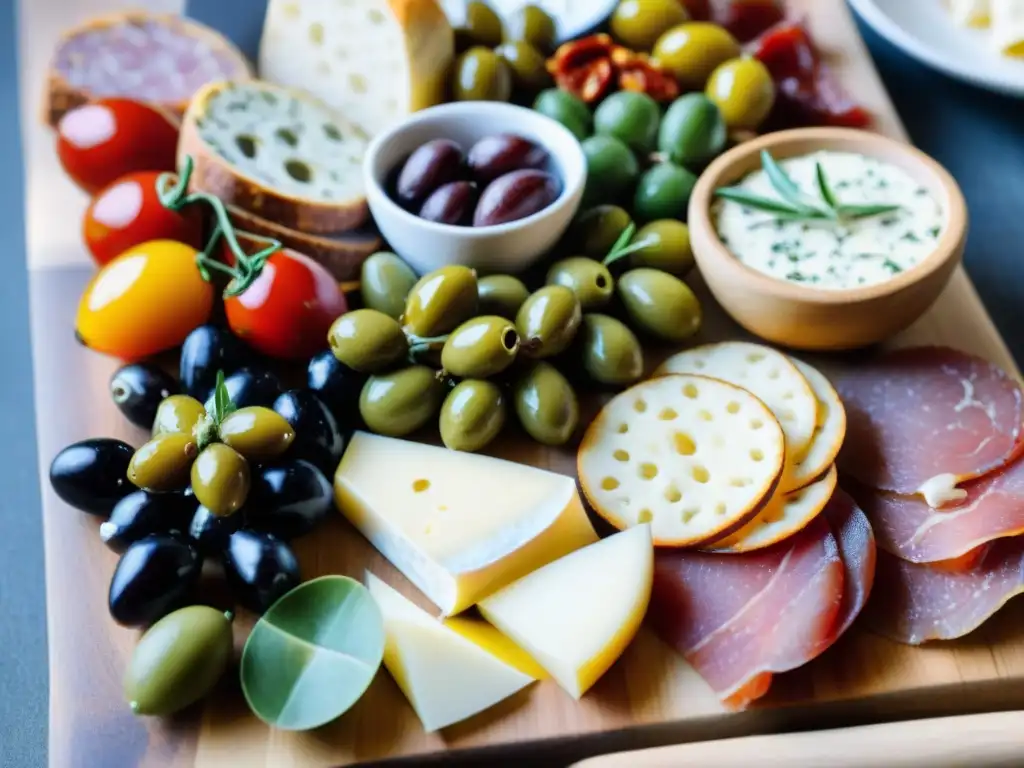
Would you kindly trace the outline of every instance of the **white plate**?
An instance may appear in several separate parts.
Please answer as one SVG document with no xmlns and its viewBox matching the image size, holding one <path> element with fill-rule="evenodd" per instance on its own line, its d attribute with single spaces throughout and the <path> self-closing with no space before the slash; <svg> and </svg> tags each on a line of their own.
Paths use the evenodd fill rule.
<svg viewBox="0 0 1024 768">
<path fill-rule="evenodd" d="M 611 14 L 617 4 L 617 0 L 489 0 L 489 4 L 503 17 L 507 17 L 531 2 L 547 11 L 556 22 L 558 30 L 558 40 L 563 41 L 590 32 L 606 20 Z M 454 25 L 461 23 L 465 15 L 465 8 L 470 0 L 441 0 L 441 4 Z"/>
<path fill-rule="evenodd" d="M 913 57 L 934 68 L 960 79 L 991 90 L 1024 98 L 1024 60 L 1003 56 L 990 43 L 990 30 L 984 29 L 964 28 L 954 23 L 942 0 L 849 0 L 852 6 L 865 22 L 892 43 Z"/>
</svg>

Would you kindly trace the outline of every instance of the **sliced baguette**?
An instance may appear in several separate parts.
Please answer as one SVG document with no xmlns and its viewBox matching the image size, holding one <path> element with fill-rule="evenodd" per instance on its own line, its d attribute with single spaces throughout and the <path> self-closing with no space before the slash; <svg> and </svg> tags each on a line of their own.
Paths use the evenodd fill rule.
<svg viewBox="0 0 1024 768">
<path fill-rule="evenodd" d="M 189 189 L 210 193 L 230 204 L 283 227 L 310 234 L 332 234 L 360 227 L 369 217 L 360 168 L 369 138 L 364 131 L 310 95 L 253 79 L 245 82 L 224 82 L 207 85 L 195 96 L 183 120 L 179 148 L 179 168 L 189 154 L 195 165 Z"/>
<path fill-rule="evenodd" d="M 227 80 L 241 81 L 253 77 L 252 69 L 247 59 L 227 38 L 209 27 L 180 16 L 134 10 L 95 17 L 66 31 L 58 42 L 48 74 L 43 109 L 43 120 L 54 128 L 67 111 L 100 97 L 124 97 L 140 100 L 166 109 L 180 118 L 186 110 L 193 95 L 208 82 Z M 189 67 L 187 75 L 167 73 L 166 58 L 183 52 L 200 57 L 200 63 Z"/>
</svg>

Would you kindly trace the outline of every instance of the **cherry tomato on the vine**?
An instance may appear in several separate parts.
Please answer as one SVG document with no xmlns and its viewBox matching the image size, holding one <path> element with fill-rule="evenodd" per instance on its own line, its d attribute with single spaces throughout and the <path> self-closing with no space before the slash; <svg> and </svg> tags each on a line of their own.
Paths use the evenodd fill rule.
<svg viewBox="0 0 1024 768">
<path fill-rule="evenodd" d="M 155 240 L 131 248 L 102 267 L 87 286 L 81 298 L 76 319 L 76 334 L 85 345 L 97 351 L 128 361 L 136 361 L 180 345 L 189 333 L 208 319 L 214 306 L 214 287 L 203 279 L 196 264 L 197 250 L 189 245 L 168 240 Z"/>
<path fill-rule="evenodd" d="M 334 320 L 347 311 L 347 302 L 336 280 L 325 268 L 305 255 L 289 250 L 281 250 L 271 255 L 254 281 L 242 294 L 225 300 L 225 313 L 229 326 L 233 332 L 255 350 L 277 359 L 307 359 L 324 348 L 328 331 Z"/>
<path fill-rule="evenodd" d="M 175 171 L 179 128 L 173 117 L 151 106 L 125 98 L 107 98 L 86 104 L 66 113 L 58 124 L 57 153 L 63 168 L 73 181 L 88 193 L 93 194 L 128 173 L 145 170 L 158 171 Z"/>
<path fill-rule="evenodd" d="M 97 263 L 102 266 L 130 248 L 152 240 L 172 240 L 199 248 L 202 240 L 202 216 L 196 206 L 187 206 L 180 212 L 170 210 L 162 205 L 157 192 L 156 183 L 162 172 L 156 171 L 141 171 L 125 175 L 104 189 L 95 197 L 84 215 L 82 229 L 84 242 Z"/>
</svg>

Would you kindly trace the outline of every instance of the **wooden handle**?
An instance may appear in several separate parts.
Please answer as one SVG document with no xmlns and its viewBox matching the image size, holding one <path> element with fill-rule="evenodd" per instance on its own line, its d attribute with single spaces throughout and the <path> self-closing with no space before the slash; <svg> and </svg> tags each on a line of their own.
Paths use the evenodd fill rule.
<svg viewBox="0 0 1024 768">
<path fill-rule="evenodd" d="M 606 755 L 578 762 L 573 768 L 680 768 L 712 766 L 716 768 L 811 768 L 860 768 L 883 765 L 889 768 L 1008 768 L 1024 765 L 1024 710 L 883 724 L 841 729 L 742 738 L 680 745 Z"/>
</svg>

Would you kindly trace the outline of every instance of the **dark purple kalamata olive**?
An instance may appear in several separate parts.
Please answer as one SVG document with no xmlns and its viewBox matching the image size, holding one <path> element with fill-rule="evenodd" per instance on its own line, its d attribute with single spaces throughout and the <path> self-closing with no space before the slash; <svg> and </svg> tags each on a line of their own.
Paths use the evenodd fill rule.
<svg viewBox="0 0 1024 768">
<path fill-rule="evenodd" d="M 479 140 L 470 150 L 467 156 L 467 164 L 472 177 L 482 187 L 501 176 L 513 171 L 530 169 L 541 170 L 545 169 L 548 163 L 548 153 L 536 144 L 521 137 L 509 134 L 499 134 Z"/>
<path fill-rule="evenodd" d="M 121 625 L 134 627 L 150 625 L 183 604 L 201 572 L 202 559 L 197 551 L 180 534 L 156 533 L 130 544 L 117 564 L 111 581 L 108 598 L 108 605 L 111 616 Z"/>
<path fill-rule="evenodd" d="M 230 535 L 222 557 L 227 580 L 238 602 L 255 613 L 262 614 L 278 599 L 301 582 L 299 565 L 293 552 L 284 542 L 272 535 L 243 529 Z"/>
<path fill-rule="evenodd" d="M 127 479 L 128 468 L 135 449 L 122 441 L 111 438 L 92 438 L 75 443 L 64 448 L 52 461 L 49 472 L 49 479 L 57 496 L 71 506 L 88 513 L 106 518 L 121 499 L 136 489 Z"/>
<path fill-rule="evenodd" d="M 473 213 L 478 197 L 477 187 L 473 182 L 457 181 L 443 185 L 433 192 L 423 205 L 419 214 L 421 218 L 434 222 L 452 225 L 467 226 L 472 222 Z"/>
<path fill-rule="evenodd" d="M 151 534 L 170 532 L 186 533 L 199 501 L 189 492 L 151 493 L 144 490 L 135 490 L 120 500 L 115 506 L 108 520 L 100 525 L 100 538 L 113 551 L 123 553 L 131 544 Z"/>
<path fill-rule="evenodd" d="M 126 418 L 133 424 L 151 430 L 160 403 L 166 398 L 180 391 L 176 380 L 156 365 L 149 363 L 134 363 L 120 367 L 114 374 L 110 382 L 110 390 L 114 403 Z"/>
<path fill-rule="evenodd" d="M 499 225 L 525 218 L 544 209 L 558 197 L 560 185 L 552 174 L 536 170 L 521 170 L 509 173 L 493 181 L 482 193 L 474 215 L 473 226 L 478 227 Z"/>
<path fill-rule="evenodd" d="M 463 167 L 463 154 L 461 149 L 455 142 L 445 139 L 439 139 L 428 142 L 415 150 L 405 163 L 398 177 L 396 191 L 398 201 L 401 205 L 411 208 L 418 208 L 435 189 L 459 178 Z"/>
</svg>

